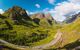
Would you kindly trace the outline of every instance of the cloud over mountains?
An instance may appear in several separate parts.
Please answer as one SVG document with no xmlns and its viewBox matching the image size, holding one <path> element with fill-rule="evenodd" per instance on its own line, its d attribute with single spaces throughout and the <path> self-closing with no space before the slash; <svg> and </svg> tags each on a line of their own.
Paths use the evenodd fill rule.
<svg viewBox="0 0 80 50">
<path fill-rule="evenodd" d="M 73 12 L 80 11 L 80 5 L 77 3 L 80 3 L 80 0 L 68 0 L 70 1 L 65 1 L 61 3 L 58 3 L 52 11 L 49 12 L 52 12 L 53 19 L 54 17 L 57 21 L 61 21 L 65 20 L 66 16 L 64 15 L 66 15 Z"/>
<path fill-rule="evenodd" d="M 0 10 L 0 14 L 4 13 L 4 12 L 1 8 Z"/>
</svg>

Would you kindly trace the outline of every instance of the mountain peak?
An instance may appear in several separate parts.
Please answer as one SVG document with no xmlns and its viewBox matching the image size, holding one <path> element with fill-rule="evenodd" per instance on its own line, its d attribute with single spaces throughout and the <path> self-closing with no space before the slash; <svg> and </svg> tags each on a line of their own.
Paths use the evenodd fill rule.
<svg viewBox="0 0 80 50">
<path fill-rule="evenodd" d="M 22 8 L 18 6 L 13 6 L 13 7 L 8 9 L 6 12 L 12 12 L 21 13 L 23 10 L 23 13 L 27 14 L 25 9 Z"/>
<path fill-rule="evenodd" d="M 12 6 L 14 7 L 10 8 L 6 11 L 5 12 L 3 15 L 13 20 L 18 22 L 21 21 L 26 20 L 24 21 L 29 20 L 31 20 L 31 18 L 27 15 L 26 10 L 18 6 Z"/>
<path fill-rule="evenodd" d="M 63 22 L 70 23 L 71 23 L 77 19 L 77 17 L 80 17 L 80 12 L 78 13 L 66 18 L 67 19 Z"/>
<path fill-rule="evenodd" d="M 18 6 L 17 6 L 13 6 L 13 8 L 22 8 Z"/>
</svg>

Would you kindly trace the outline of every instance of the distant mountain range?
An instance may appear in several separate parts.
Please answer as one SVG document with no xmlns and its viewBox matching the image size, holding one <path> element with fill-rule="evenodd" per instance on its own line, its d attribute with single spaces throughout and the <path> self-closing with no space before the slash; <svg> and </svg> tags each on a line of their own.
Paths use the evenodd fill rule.
<svg viewBox="0 0 80 50">
<path fill-rule="evenodd" d="M 76 14 L 75 14 L 66 18 L 67 19 L 63 22 L 70 23 L 74 21 L 79 17 L 80 17 L 80 13 Z"/>
</svg>

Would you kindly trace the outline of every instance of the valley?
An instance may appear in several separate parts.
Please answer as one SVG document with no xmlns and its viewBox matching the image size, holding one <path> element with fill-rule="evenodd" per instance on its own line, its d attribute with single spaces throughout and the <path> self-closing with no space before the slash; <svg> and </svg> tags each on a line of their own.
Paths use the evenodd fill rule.
<svg viewBox="0 0 80 50">
<path fill-rule="evenodd" d="M 71 18 L 67 18 L 65 21 L 61 22 L 56 21 L 49 13 L 45 14 L 44 13 L 40 13 L 29 15 L 26 13 L 26 10 L 18 6 L 12 6 L 14 7 L 10 8 L 7 10 L 2 14 L 0 14 L 0 49 L 3 50 L 73 50 L 80 49 L 80 48 L 78 48 L 80 45 L 80 13 L 73 15 L 73 18 L 71 15 Z"/>
</svg>

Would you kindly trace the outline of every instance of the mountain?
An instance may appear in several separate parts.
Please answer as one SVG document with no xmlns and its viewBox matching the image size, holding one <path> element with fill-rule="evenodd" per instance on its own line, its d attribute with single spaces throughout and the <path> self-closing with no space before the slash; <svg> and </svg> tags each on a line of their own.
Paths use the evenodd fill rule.
<svg viewBox="0 0 80 50">
<path fill-rule="evenodd" d="M 49 13 L 48 14 L 40 13 L 36 13 L 38 14 L 33 14 L 31 17 L 35 23 L 36 23 L 40 25 L 45 25 L 43 24 L 49 25 L 53 25 L 54 23 L 53 22 L 55 21 Z"/>
<path fill-rule="evenodd" d="M 25 9 L 21 9 L 23 8 L 16 6 L 12 6 L 14 7 L 10 8 L 6 11 L 5 11 L 4 15 L 8 17 L 13 19 L 14 20 L 18 20 L 16 19 L 21 18 L 20 21 L 23 17 L 23 19 L 29 20 L 30 18 L 27 14 Z"/>
<path fill-rule="evenodd" d="M 75 16 L 77 17 L 74 22 L 63 27 L 62 32 L 64 32 L 63 36 L 63 40 L 64 38 L 65 40 L 63 43 L 64 45 L 75 42 L 76 41 L 80 39 L 80 17 L 79 16 Z M 76 47 L 80 46 L 78 45 L 74 45 L 70 46 L 74 48 L 73 49 Z M 80 42 L 78 43 L 75 44 L 79 44 Z M 70 48 L 69 46 L 68 48 Z"/>
<path fill-rule="evenodd" d="M 34 14 L 30 16 L 28 16 L 28 15 L 24 9 L 20 7 L 16 6 L 12 6 L 14 7 L 10 8 L 7 10 L 2 14 L 0 14 L 0 39 L 1 39 L 8 42 L 16 45 L 25 46 L 33 46 L 42 44 L 47 43 L 53 39 L 57 29 L 61 27 L 55 23 L 55 21 L 50 14 L 44 14 L 42 13 Z"/>
<path fill-rule="evenodd" d="M 26 23 L 26 21 L 30 21 L 32 19 L 27 15 L 26 10 L 22 9 L 23 8 L 16 6 L 12 6 L 14 7 L 10 8 L 6 11 L 5 11 L 3 15 L 7 17 L 5 18 L 8 18 L 14 21 L 14 22 L 18 24 L 22 23 Z"/>
<path fill-rule="evenodd" d="M 80 17 L 80 13 L 76 14 L 75 14 L 69 17 L 68 16 L 64 22 L 69 23 L 70 23 L 76 20 L 78 16 L 79 17 Z"/>
<path fill-rule="evenodd" d="M 76 19 L 75 17 L 74 19 L 76 20 L 72 20 L 74 21 L 69 24 L 68 23 L 63 25 L 63 26 L 60 30 L 62 34 L 61 40 L 59 41 L 57 41 L 59 42 L 55 44 L 53 48 L 53 49 L 56 48 L 58 49 L 56 49 L 55 50 L 59 49 L 62 50 L 75 50 L 79 49 L 80 50 L 79 45 L 80 47 L 80 14 L 78 13 L 79 14 L 75 14 Z"/>
</svg>

